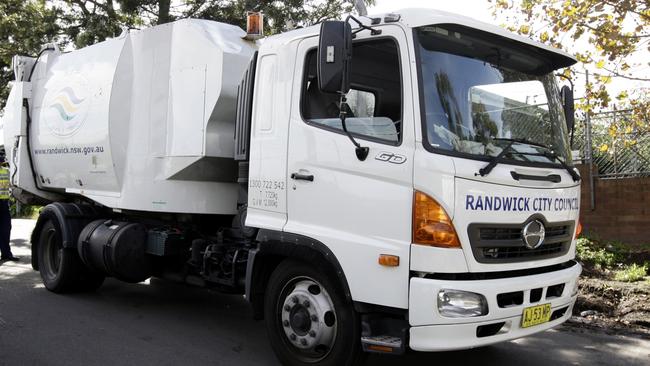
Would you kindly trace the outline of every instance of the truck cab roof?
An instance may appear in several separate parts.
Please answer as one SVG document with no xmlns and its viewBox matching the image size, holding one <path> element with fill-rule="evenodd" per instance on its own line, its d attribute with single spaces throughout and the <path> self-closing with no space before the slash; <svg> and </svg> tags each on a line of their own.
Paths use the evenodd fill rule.
<svg viewBox="0 0 650 366">
<path fill-rule="evenodd" d="M 500 27 L 465 16 L 440 10 L 423 8 L 408 8 L 389 13 L 374 14 L 356 17 L 364 24 L 370 26 L 373 18 L 381 18 L 381 24 L 386 24 L 385 17 L 390 14 L 399 14 L 399 20 L 387 24 L 398 24 L 405 28 L 414 28 L 431 25 L 450 24 L 462 26 L 485 32 L 514 41 L 524 46 L 531 46 L 541 50 L 548 58 L 552 60 L 555 68 L 569 67 L 578 61 L 571 55 L 561 50 L 519 35 L 511 33 Z M 300 39 L 319 35 L 320 24 L 308 27 L 294 30 L 269 37 L 263 41 L 264 48 L 273 48 L 296 39 Z"/>
</svg>

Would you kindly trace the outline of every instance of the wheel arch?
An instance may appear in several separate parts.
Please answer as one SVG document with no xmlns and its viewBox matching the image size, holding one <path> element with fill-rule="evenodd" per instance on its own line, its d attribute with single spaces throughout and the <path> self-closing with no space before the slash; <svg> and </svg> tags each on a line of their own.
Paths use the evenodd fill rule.
<svg viewBox="0 0 650 366">
<path fill-rule="evenodd" d="M 317 261 L 326 265 L 338 280 L 344 293 L 346 300 L 352 302 L 351 292 L 344 272 L 337 258 L 329 248 L 318 240 L 302 235 L 265 229 L 261 229 L 257 235 L 258 247 L 250 251 L 247 266 L 245 287 L 247 300 L 252 304 L 255 319 L 263 319 L 264 294 L 271 274 L 282 261 L 290 258 L 312 263 Z"/>
<path fill-rule="evenodd" d="M 78 237 L 83 227 L 99 215 L 101 211 L 98 207 L 85 204 L 66 203 L 57 202 L 46 205 L 41 211 L 30 238 L 31 244 L 31 264 L 33 269 L 38 271 L 38 245 L 42 228 L 46 221 L 50 219 L 57 220 L 61 228 L 62 242 L 63 248 L 76 248 Z"/>
</svg>

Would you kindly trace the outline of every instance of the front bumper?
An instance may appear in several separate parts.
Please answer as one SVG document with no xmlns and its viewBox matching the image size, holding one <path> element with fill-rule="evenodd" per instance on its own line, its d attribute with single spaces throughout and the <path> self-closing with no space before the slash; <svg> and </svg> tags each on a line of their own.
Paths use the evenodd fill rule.
<svg viewBox="0 0 650 366">
<path fill-rule="evenodd" d="M 442 351 L 472 348 L 522 337 L 552 328 L 567 320 L 570 316 L 577 296 L 573 291 L 581 271 L 581 266 L 576 263 L 568 268 L 535 275 L 485 280 L 438 280 L 423 278 L 412 278 L 410 282 L 409 310 L 410 334 L 410 348 L 419 351 Z M 489 310 L 488 315 L 472 318 L 449 318 L 439 315 L 437 307 L 437 294 L 442 289 L 453 289 L 479 293 L 487 299 Z M 550 303 L 552 311 L 552 320 L 543 324 L 526 328 L 521 328 L 521 319 L 524 307 Z M 522 304 L 499 306 L 497 295 L 520 292 L 524 293 Z M 549 287 L 564 284 L 561 294 L 547 292 Z M 497 323 L 504 323 L 493 335 L 488 329 L 495 329 Z M 542 291 L 538 301 L 535 294 L 531 297 L 531 292 L 537 292 Z"/>
</svg>

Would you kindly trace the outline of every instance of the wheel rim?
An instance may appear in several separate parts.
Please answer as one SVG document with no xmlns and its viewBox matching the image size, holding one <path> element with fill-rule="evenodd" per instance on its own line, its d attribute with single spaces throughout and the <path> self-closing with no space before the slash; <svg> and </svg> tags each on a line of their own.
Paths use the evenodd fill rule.
<svg viewBox="0 0 650 366">
<path fill-rule="evenodd" d="M 46 247 L 44 251 L 45 256 L 44 260 L 46 276 L 51 279 L 55 279 L 58 275 L 62 260 L 63 253 L 63 249 L 62 244 L 58 237 L 55 229 L 49 229 L 46 233 L 45 241 L 44 243 Z"/>
<path fill-rule="evenodd" d="M 277 309 L 278 319 L 284 334 L 283 339 L 295 356 L 305 362 L 318 362 L 329 354 L 335 342 L 337 330 L 337 318 L 332 300 L 325 288 L 318 282 L 308 277 L 297 277 L 288 282 L 282 290 Z"/>
</svg>

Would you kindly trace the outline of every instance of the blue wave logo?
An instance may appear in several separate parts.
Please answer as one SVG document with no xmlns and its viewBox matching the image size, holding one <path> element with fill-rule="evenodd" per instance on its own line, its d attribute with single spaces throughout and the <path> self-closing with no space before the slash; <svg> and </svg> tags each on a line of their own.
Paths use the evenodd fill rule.
<svg viewBox="0 0 650 366">
<path fill-rule="evenodd" d="M 52 103 L 50 107 L 56 110 L 61 118 L 65 121 L 69 121 L 75 118 L 85 98 L 79 98 L 71 87 L 66 87 L 59 91 Z"/>
</svg>

